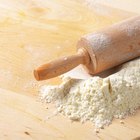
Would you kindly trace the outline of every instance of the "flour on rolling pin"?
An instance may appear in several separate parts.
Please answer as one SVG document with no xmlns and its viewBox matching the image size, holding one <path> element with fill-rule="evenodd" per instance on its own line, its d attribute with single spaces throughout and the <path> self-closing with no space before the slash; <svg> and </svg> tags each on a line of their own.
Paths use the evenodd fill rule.
<svg viewBox="0 0 140 140">
<path fill-rule="evenodd" d="M 61 85 L 57 86 L 43 86 L 40 90 L 40 97 L 45 103 L 55 102 L 58 113 L 59 112 L 63 114 L 72 120 L 78 120 L 82 122 L 84 122 L 88 120 L 94 123 L 95 127 L 98 129 L 102 128 L 106 125 L 108 125 L 112 122 L 113 118 L 117 118 L 122 119 L 126 117 L 127 115 L 135 113 L 135 110 L 140 107 L 140 57 L 136 59 L 127 63 L 123 64 L 118 72 L 109 76 L 105 78 L 95 77 L 90 78 L 86 80 L 78 80 L 67 77 L 63 77 L 63 82 Z"/>
<path fill-rule="evenodd" d="M 139 30 L 140 32 L 140 27 L 139 29 L 140 23 L 140 19 L 133 21 L 133 24 L 129 23 L 130 24 L 127 23 L 119 25 L 115 24 L 113 24 L 118 26 L 118 30 L 125 32 L 127 36 L 131 37 L 136 36 L 138 35 L 137 30 Z"/>
<path fill-rule="evenodd" d="M 97 46 L 96 49 L 98 49 L 98 47 L 104 47 L 108 45 L 111 41 L 111 38 L 105 34 L 101 33 L 96 33 L 92 34 L 93 33 L 89 34 L 82 37 L 85 38 L 88 40 L 89 40 L 90 45 L 89 43 L 90 46 L 95 46 L 93 45 Z"/>
</svg>

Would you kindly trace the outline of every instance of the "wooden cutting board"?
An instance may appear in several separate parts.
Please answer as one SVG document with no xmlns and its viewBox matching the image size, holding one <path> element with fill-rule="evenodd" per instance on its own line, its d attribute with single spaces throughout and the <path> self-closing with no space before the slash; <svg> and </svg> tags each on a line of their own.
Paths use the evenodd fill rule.
<svg viewBox="0 0 140 140">
<path fill-rule="evenodd" d="M 60 80 L 56 78 L 47 81 L 39 82 L 35 82 L 32 72 L 35 67 L 48 61 L 49 60 L 65 55 L 74 54 L 76 43 L 80 36 L 87 33 L 92 32 L 104 27 L 108 26 L 121 20 L 137 14 L 137 9 L 132 13 L 133 9 L 127 11 L 111 8 L 110 3 L 105 3 L 110 6 L 102 5 L 102 0 L 100 4 L 93 3 L 92 8 L 86 3 L 87 5 L 83 4 L 81 0 L 51 0 L 53 1 L 45 0 L 0 0 L 0 74 L 1 72 L 0 81 L 0 96 L 1 94 L 0 103 L 0 139 L 9 140 L 29 139 L 42 140 L 76 140 L 74 139 L 84 140 L 107 139 L 130 140 L 140 136 L 140 111 L 135 116 L 126 118 L 124 125 L 117 120 L 113 120 L 113 124 L 103 130 L 97 135 L 95 134 L 93 124 L 89 123 L 82 124 L 78 122 L 73 122 L 73 123 L 62 115 L 54 116 L 46 120 L 46 117 L 53 115 L 54 108 L 52 104 L 46 106 L 41 104 L 41 102 L 37 101 L 38 97 L 38 90 L 41 85 L 48 84 L 59 84 Z M 134 1 L 130 0 L 129 2 L 133 5 Z M 120 6 L 127 10 L 127 4 L 126 7 Z M 121 1 L 118 0 L 118 6 Z M 140 4 L 137 0 L 136 3 Z"/>
</svg>

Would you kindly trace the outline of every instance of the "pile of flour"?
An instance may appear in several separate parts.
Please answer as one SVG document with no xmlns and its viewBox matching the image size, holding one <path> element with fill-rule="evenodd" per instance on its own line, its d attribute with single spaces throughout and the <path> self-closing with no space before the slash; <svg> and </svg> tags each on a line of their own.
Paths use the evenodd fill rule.
<svg viewBox="0 0 140 140">
<path fill-rule="evenodd" d="M 73 120 L 78 120 L 82 122 L 84 122 L 88 120 L 94 123 L 95 127 L 98 128 L 103 128 L 105 124 L 106 125 L 109 125 L 113 119 L 113 118 L 117 118 L 121 119 L 130 114 L 133 114 L 138 107 L 139 109 L 140 103 L 140 58 L 138 58 L 134 60 L 129 62 L 122 65 L 118 72 L 109 76 L 105 78 L 95 77 L 90 78 L 86 80 L 79 80 L 73 79 L 69 77 L 64 77 L 62 78 L 63 82 L 61 85 L 57 86 L 43 86 L 40 90 L 40 96 L 43 101 L 47 103 L 54 102 L 56 105 L 57 111 L 63 114 L 69 118 Z"/>
</svg>

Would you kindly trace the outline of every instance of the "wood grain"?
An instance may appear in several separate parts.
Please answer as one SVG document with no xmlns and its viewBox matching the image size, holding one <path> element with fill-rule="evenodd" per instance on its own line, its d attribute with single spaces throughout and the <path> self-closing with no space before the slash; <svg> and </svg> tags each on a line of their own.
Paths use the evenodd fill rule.
<svg viewBox="0 0 140 140">
<path fill-rule="evenodd" d="M 36 1 L 28 0 L 0 0 L 0 75 L 0 117 L 0 139 L 7 140 L 20 140 L 18 139 L 26 140 L 30 139 L 41 140 L 72 140 L 76 139 L 83 140 L 110 139 L 127 140 L 135 138 L 140 136 L 140 116 L 140 111 L 135 116 L 126 118 L 124 125 L 120 124 L 118 120 L 115 120 L 112 125 L 103 130 L 97 135 L 93 132 L 94 128 L 90 122 L 83 124 L 76 122 L 71 123 L 68 119 L 60 115 L 52 117 L 48 120 L 45 120 L 47 116 L 50 116 L 54 110 L 53 104 L 47 105 L 48 109 L 39 102 L 36 101 L 39 87 L 45 84 L 57 84 L 61 81 L 57 78 L 42 82 L 36 82 L 33 76 L 33 69 L 42 64 L 48 61 L 65 55 L 69 55 L 74 53 L 76 44 L 81 35 L 90 32 L 92 32 L 128 17 L 134 15 L 130 13 L 108 7 L 100 6 L 101 10 L 103 7 L 103 13 L 95 8 L 90 9 L 86 6 L 82 5 L 81 0 L 71 0 L 73 1 L 65 0 L 44 0 L 34 0 Z"/>
</svg>

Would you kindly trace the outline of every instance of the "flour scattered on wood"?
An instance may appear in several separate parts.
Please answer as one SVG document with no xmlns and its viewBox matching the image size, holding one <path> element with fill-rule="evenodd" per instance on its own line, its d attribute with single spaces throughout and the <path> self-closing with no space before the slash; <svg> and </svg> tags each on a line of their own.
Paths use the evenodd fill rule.
<svg viewBox="0 0 140 140">
<path fill-rule="evenodd" d="M 86 80 L 79 80 L 73 79 L 69 77 L 64 77 L 62 78 L 63 82 L 61 85 L 57 86 L 43 86 L 40 90 L 40 96 L 42 100 L 43 101 L 47 103 L 54 102 L 56 105 L 57 111 L 63 114 L 72 120 L 78 120 L 82 122 L 84 122 L 88 120 L 94 123 L 95 127 L 98 129 L 102 128 L 106 125 L 108 125 L 112 122 L 113 118 L 117 118 L 122 119 L 126 117 L 127 115 L 135 113 L 136 109 L 140 107 L 140 58 L 137 59 L 129 62 L 123 65 L 122 66 L 118 72 L 109 76 L 105 78 L 95 77 L 90 78 Z"/>
<path fill-rule="evenodd" d="M 100 4 L 104 1 L 102 0 L 84 0 L 83 3 L 85 5 L 90 9 L 97 13 L 98 14 L 104 16 L 110 16 L 111 10 L 108 8 L 107 8 L 103 5 Z M 110 3 L 108 2 L 110 1 L 106 0 L 107 3 Z"/>
</svg>

